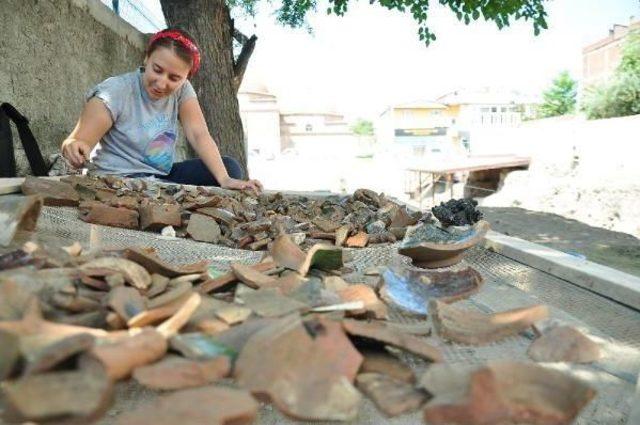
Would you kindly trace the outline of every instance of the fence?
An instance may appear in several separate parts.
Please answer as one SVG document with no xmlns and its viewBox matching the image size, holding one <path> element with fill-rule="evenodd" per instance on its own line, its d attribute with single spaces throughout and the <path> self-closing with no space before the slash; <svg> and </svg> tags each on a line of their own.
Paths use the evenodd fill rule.
<svg viewBox="0 0 640 425">
<path fill-rule="evenodd" d="M 149 0 L 145 1 L 139 0 L 100 0 L 118 15 L 128 22 L 141 32 L 146 33 L 153 33 L 167 26 L 161 11 L 159 0 Z"/>
</svg>

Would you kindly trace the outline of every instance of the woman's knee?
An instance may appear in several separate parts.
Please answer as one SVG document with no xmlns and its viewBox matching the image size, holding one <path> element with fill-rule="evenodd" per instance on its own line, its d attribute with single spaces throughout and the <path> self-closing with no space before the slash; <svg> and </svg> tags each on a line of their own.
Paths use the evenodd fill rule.
<svg viewBox="0 0 640 425">
<path fill-rule="evenodd" d="M 243 175 L 244 175 L 242 167 L 240 164 L 235 158 L 227 156 L 222 156 L 223 164 L 224 164 L 228 174 L 231 178 L 238 179 L 243 179 Z"/>
</svg>

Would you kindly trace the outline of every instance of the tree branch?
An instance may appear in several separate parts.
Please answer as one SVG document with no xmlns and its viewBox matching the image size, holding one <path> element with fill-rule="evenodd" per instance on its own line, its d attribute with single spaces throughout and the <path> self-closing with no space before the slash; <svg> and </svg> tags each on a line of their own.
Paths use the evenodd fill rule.
<svg viewBox="0 0 640 425">
<path fill-rule="evenodd" d="M 233 27 L 233 38 L 239 43 L 243 45 L 249 40 L 249 38 L 238 30 L 237 28 Z"/>
<path fill-rule="evenodd" d="M 234 72 L 233 83 L 236 94 L 237 93 L 241 84 L 250 58 L 253 52 L 257 40 L 257 36 L 253 35 L 249 38 L 248 38 L 235 29 L 234 32 L 234 38 L 236 37 L 236 33 L 245 38 L 245 42 L 242 44 L 242 48 L 240 53 L 237 59 L 234 64 L 233 70 Z"/>
</svg>

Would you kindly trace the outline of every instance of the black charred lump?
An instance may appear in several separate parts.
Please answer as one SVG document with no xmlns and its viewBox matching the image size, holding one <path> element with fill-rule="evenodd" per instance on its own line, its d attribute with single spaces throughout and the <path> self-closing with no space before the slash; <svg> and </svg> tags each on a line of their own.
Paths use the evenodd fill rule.
<svg viewBox="0 0 640 425">
<path fill-rule="evenodd" d="M 478 202 L 469 198 L 457 200 L 453 199 L 432 208 L 433 215 L 445 226 L 457 226 L 472 225 L 482 219 L 483 217 L 482 213 L 476 209 Z"/>
</svg>

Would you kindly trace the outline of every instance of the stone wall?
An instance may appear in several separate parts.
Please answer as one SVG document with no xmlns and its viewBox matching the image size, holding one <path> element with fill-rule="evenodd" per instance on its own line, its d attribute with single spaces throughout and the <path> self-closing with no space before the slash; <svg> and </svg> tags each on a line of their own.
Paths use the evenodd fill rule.
<svg viewBox="0 0 640 425">
<path fill-rule="evenodd" d="M 45 159 L 59 151 L 60 144 L 73 128 L 77 120 L 83 104 L 86 91 L 108 77 L 136 69 L 142 62 L 145 43 L 145 36 L 115 14 L 98 0 L 2 0 L 0 11 L 0 27 L 2 31 L 0 44 L 0 101 L 10 103 L 30 119 L 30 124 Z M 19 139 L 14 131 L 14 143 L 20 176 L 30 173 Z"/>
</svg>

